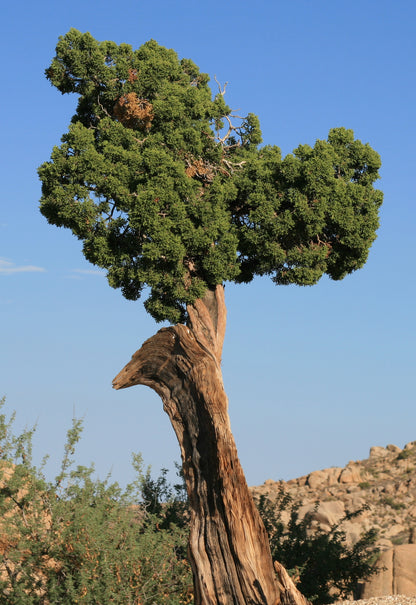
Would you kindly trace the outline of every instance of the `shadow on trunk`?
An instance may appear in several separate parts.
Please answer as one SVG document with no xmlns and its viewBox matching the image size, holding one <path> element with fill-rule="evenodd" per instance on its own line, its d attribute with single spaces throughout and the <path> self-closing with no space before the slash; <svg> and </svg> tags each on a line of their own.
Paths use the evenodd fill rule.
<svg viewBox="0 0 416 605">
<path fill-rule="evenodd" d="M 187 326 L 181 324 L 162 329 L 144 343 L 113 381 L 114 388 L 119 389 L 141 384 L 151 387 L 162 398 L 164 409 L 169 416 L 179 442 L 191 513 L 189 552 L 194 577 L 195 605 L 269 605 L 288 604 L 306 605 L 307 601 L 298 591 L 280 564 L 273 565 L 266 531 L 250 494 L 238 456 L 230 425 L 220 364 L 226 321 L 226 312 L 223 286 L 218 286 L 188 308 L 189 321 Z"/>
</svg>

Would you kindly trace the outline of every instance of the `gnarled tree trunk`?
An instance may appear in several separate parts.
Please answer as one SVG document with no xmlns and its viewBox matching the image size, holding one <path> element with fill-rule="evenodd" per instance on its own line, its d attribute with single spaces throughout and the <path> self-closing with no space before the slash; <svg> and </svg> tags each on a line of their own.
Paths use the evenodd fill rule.
<svg viewBox="0 0 416 605">
<path fill-rule="evenodd" d="M 307 602 L 286 577 L 278 573 L 279 581 L 274 570 L 266 532 L 250 493 L 239 461 L 230 425 L 220 366 L 226 319 L 223 286 L 218 286 L 188 308 L 189 324 L 163 328 L 145 343 L 113 381 L 114 388 L 118 389 L 140 384 L 149 386 L 159 394 L 178 438 L 191 511 L 189 550 L 193 570 L 196 605 L 276 605 L 282 602 L 303 605 Z"/>
</svg>

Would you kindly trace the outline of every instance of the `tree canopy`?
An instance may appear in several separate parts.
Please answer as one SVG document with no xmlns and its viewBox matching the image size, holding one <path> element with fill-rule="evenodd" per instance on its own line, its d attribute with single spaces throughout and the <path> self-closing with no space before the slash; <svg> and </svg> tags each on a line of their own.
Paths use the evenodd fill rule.
<svg viewBox="0 0 416 605">
<path fill-rule="evenodd" d="M 63 93 L 79 94 L 78 107 L 60 146 L 53 149 L 51 159 L 38 169 L 42 184 L 41 211 L 50 223 L 69 228 L 83 243 L 83 252 L 88 261 L 107 270 L 108 282 L 129 299 L 138 299 L 145 289 L 145 308 L 158 321 L 166 319 L 172 323 L 186 320 L 186 306 L 204 295 L 205 290 L 228 281 L 249 282 L 257 275 L 269 275 L 276 284 L 314 285 L 324 274 L 337 281 L 365 264 L 378 224 L 378 211 L 383 194 L 373 186 L 381 164 L 379 155 L 367 144 L 355 139 L 352 131 L 339 127 L 330 131 L 327 140 L 318 140 L 314 146 L 301 145 L 283 159 L 278 146 L 263 146 L 258 118 L 253 113 L 239 118 L 224 101 L 225 86 L 213 96 L 208 79 L 189 58 L 180 60 L 175 52 L 150 40 L 134 51 L 130 45 L 96 41 L 91 35 L 72 29 L 59 39 L 54 59 L 46 72 L 48 80 Z"/>
</svg>

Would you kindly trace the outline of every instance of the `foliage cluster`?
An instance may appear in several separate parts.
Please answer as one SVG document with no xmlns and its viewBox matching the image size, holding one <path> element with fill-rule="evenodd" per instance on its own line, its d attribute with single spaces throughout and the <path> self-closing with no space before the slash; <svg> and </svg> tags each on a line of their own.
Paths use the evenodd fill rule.
<svg viewBox="0 0 416 605">
<path fill-rule="evenodd" d="M 145 469 L 140 455 L 132 456 L 137 479 L 123 490 L 117 483 L 94 479 L 94 467 L 75 466 L 74 459 L 75 446 L 81 436 L 82 422 L 76 419 L 68 432 L 60 471 L 54 481 L 48 483 L 40 470 L 32 465 L 32 438 L 35 429 L 30 429 L 15 437 L 12 432 L 14 415 L 8 421 L 4 412 L 0 415 L 0 601 L 9 605 L 103 605 L 180 605 L 193 603 L 192 574 L 186 557 L 189 515 L 182 475 L 177 484 L 170 486 L 165 468 L 155 480 L 149 468 Z M 320 530 L 311 532 L 310 517 L 299 518 L 298 505 L 282 492 L 274 502 L 261 497 L 258 507 L 269 535 L 273 559 L 283 564 L 290 572 L 302 593 L 310 600 L 325 604 L 348 595 L 354 590 L 357 581 L 370 577 L 373 572 L 375 532 L 368 532 L 353 546 L 348 546 L 339 525 L 334 525 L 329 533 Z M 285 525 L 282 521 L 282 511 L 290 511 L 290 522 Z"/>
<path fill-rule="evenodd" d="M 62 94 L 75 93 L 79 98 L 77 109 L 61 145 L 54 148 L 50 159 L 38 169 L 42 185 L 41 211 L 50 223 L 69 228 L 83 243 L 84 256 L 92 263 L 106 269 L 110 286 L 121 289 L 126 298 L 136 300 L 147 287 L 146 310 L 158 321 L 166 319 L 173 323 L 186 319 L 186 305 L 224 281 L 249 282 L 257 275 L 269 275 L 276 284 L 314 285 L 325 273 L 336 281 L 364 265 L 378 225 L 378 211 L 383 194 L 373 188 L 380 165 L 379 155 L 367 144 L 355 139 L 352 131 L 342 128 L 331 129 L 327 140 L 318 140 L 314 146 L 301 145 L 282 160 L 280 149 L 274 145 L 259 147 L 262 137 L 258 118 L 251 113 L 244 117 L 236 116 L 224 101 L 225 87 L 212 96 L 208 77 L 189 59 L 180 60 L 175 52 L 150 40 L 134 51 L 130 45 L 96 41 L 90 34 L 72 29 L 59 39 L 54 58 L 46 73 L 48 79 Z"/>
</svg>

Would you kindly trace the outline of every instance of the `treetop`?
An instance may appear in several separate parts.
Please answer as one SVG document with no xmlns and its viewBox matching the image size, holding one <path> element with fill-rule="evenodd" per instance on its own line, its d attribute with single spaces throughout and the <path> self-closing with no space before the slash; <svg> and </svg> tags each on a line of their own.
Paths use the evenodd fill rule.
<svg viewBox="0 0 416 605">
<path fill-rule="evenodd" d="M 150 40 L 134 51 L 130 45 L 96 41 L 90 34 L 72 29 L 59 39 L 54 59 L 45 74 L 61 93 L 76 93 L 79 97 L 76 112 L 59 146 L 54 147 L 50 160 L 38 168 L 42 186 L 41 211 L 50 223 L 70 228 L 83 243 L 83 252 L 88 261 L 107 270 L 108 282 L 129 299 L 138 299 L 146 288 L 145 308 L 158 321 L 166 319 L 173 323 L 186 320 L 186 308 L 207 290 L 227 281 L 249 282 L 257 275 L 269 275 L 276 284 L 313 285 L 325 274 L 337 281 L 365 264 L 378 224 L 378 212 L 383 193 L 373 188 L 381 162 L 378 154 L 368 145 L 354 139 L 353 131 L 342 128 L 331 129 L 327 140 L 318 140 L 314 146 L 301 145 L 282 160 L 278 146 L 261 146 L 261 131 L 257 115 L 236 116 L 225 102 L 225 86 L 212 95 L 208 77 L 189 59 L 179 59 L 176 53 Z"/>
</svg>

